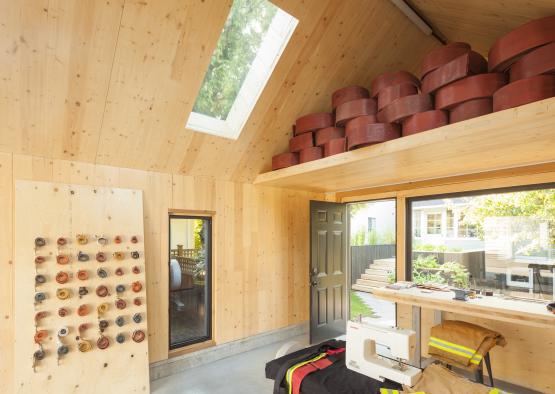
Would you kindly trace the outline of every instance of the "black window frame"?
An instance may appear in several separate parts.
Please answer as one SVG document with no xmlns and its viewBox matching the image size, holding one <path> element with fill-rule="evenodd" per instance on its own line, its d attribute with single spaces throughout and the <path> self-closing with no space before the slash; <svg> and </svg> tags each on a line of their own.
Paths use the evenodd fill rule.
<svg viewBox="0 0 555 394">
<path fill-rule="evenodd" d="M 198 337 L 172 344 L 171 339 L 171 326 L 170 305 L 168 302 L 168 344 L 169 350 L 174 350 L 183 348 L 192 345 L 205 342 L 212 340 L 213 333 L 212 320 L 212 294 L 213 290 L 212 275 L 213 266 L 212 259 L 213 237 L 213 229 L 212 216 L 198 214 L 200 215 L 189 214 L 169 213 L 168 222 L 168 267 L 171 260 L 171 223 L 172 219 L 201 219 L 206 221 L 208 225 L 209 244 L 206 250 L 206 276 L 205 282 L 208 287 L 206 296 L 207 312 L 206 316 L 207 322 L 207 335 Z M 168 301 L 170 296 L 170 291 L 168 285 Z M 168 273 L 168 280 L 169 278 L 169 271 Z"/>
<path fill-rule="evenodd" d="M 407 281 L 412 281 L 412 245 L 413 241 L 412 232 L 412 203 L 418 201 L 423 201 L 435 199 L 465 197 L 470 197 L 491 194 L 538 190 L 545 189 L 555 189 L 555 182 L 548 182 L 546 183 L 524 185 L 520 185 L 505 187 L 472 190 L 460 192 L 433 194 L 414 197 L 407 197 L 405 201 L 405 277 Z"/>
</svg>

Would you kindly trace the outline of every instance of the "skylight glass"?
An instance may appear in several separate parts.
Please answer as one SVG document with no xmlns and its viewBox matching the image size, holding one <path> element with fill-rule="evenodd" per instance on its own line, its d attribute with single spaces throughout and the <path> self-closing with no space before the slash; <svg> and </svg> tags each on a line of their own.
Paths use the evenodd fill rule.
<svg viewBox="0 0 555 394">
<path fill-rule="evenodd" d="M 297 24 L 298 20 L 267 0 L 234 0 L 209 66 L 202 85 L 187 123 L 187 128 L 229 138 L 236 139 L 240 133 Z"/>
</svg>

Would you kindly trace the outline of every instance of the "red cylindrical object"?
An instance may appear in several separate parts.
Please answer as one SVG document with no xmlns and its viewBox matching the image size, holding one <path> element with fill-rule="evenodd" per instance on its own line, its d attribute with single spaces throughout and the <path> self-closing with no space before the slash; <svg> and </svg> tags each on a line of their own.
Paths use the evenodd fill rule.
<svg viewBox="0 0 555 394">
<path fill-rule="evenodd" d="M 272 157 L 272 170 L 275 170 L 288 167 L 299 164 L 299 157 L 298 153 L 292 153 L 289 152 L 285 153 L 279 154 Z"/>
<path fill-rule="evenodd" d="M 289 144 L 289 148 L 290 152 L 298 152 L 303 149 L 308 148 L 314 146 L 313 135 L 311 131 L 306 133 L 300 134 L 290 139 Z"/>
<path fill-rule="evenodd" d="M 296 120 L 295 129 L 296 136 L 297 135 L 327 127 L 330 127 L 334 125 L 334 116 L 330 113 L 316 113 L 302 116 Z"/>
<path fill-rule="evenodd" d="M 493 112 L 493 102 L 492 98 L 489 97 L 485 98 L 481 98 L 467 101 L 452 107 L 449 111 L 449 122 L 454 123 L 477 117 L 488 114 Z"/>
<path fill-rule="evenodd" d="M 345 133 L 344 128 L 334 127 L 330 127 L 318 130 L 315 134 L 315 146 L 322 146 L 329 141 L 333 139 L 340 138 L 344 137 Z"/>
<path fill-rule="evenodd" d="M 536 48 L 555 41 L 555 14 L 547 17 L 542 18 L 528 22 L 513 30 L 498 39 L 492 46 L 489 51 L 488 58 L 488 64 L 490 72 L 500 72 L 504 71 L 514 63 L 519 57 Z"/>
<path fill-rule="evenodd" d="M 436 109 L 449 109 L 454 106 L 462 103 L 466 101 L 474 99 L 491 97 L 493 93 L 506 84 L 506 78 L 505 74 L 499 73 L 488 73 L 468 77 L 452 83 L 438 90 L 435 96 L 435 105 Z"/>
<path fill-rule="evenodd" d="M 512 82 L 537 75 L 555 72 L 555 41 L 553 43 L 540 47 L 523 56 L 510 67 L 510 81 Z"/>
<path fill-rule="evenodd" d="M 411 95 L 414 95 L 418 93 L 418 89 L 414 84 L 410 83 L 401 84 L 390 86 L 381 90 L 378 96 L 378 110 L 382 109 L 398 98 Z"/>
<path fill-rule="evenodd" d="M 345 131 L 347 132 L 351 129 L 357 128 L 357 127 L 368 124 L 377 123 L 377 119 L 375 115 L 365 115 L 367 116 L 363 116 L 357 117 L 348 121 L 345 126 Z"/>
<path fill-rule="evenodd" d="M 370 97 L 368 89 L 360 86 L 349 86 L 337 90 L 332 93 L 331 102 L 332 100 L 332 108 L 335 109 L 339 106 L 347 102 L 359 99 L 368 98 Z"/>
<path fill-rule="evenodd" d="M 348 150 L 352 150 L 358 148 L 390 140 L 400 137 L 400 129 L 398 125 L 383 123 L 375 123 L 363 125 L 357 128 L 354 128 L 346 132 L 347 138 L 347 146 Z"/>
<path fill-rule="evenodd" d="M 446 112 L 442 110 L 431 110 L 428 111 L 417 113 L 405 119 L 402 124 L 402 135 L 405 136 L 415 134 L 424 131 L 440 127 L 448 124 L 448 116 Z"/>
<path fill-rule="evenodd" d="M 495 92 L 493 96 L 493 112 L 511 108 L 551 97 L 555 97 L 555 75 L 538 75 L 533 77 L 519 80 L 507 85 Z"/>
<path fill-rule="evenodd" d="M 319 159 L 323 157 L 323 151 L 322 147 L 313 147 L 307 148 L 299 152 L 299 159 L 300 163 L 303 163 Z"/>
<path fill-rule="evenodd" d="M 484 73 L 487 69 L 487 61 L 478 53 L 471 51 L 458 57 L 429 73 L 422 79 L 422 93 L 433 93 L 440 88 L 470 75 Z"/>
<path fill-rule="evenodd" d="M 468 43 L 460 42 L 454 42 L 434 49 L 426 54 L 422 62 L 420 78 L 422 79 L 429 73 L 448 63 L 458 57 L 470 51 L 471 47 Z"/>
<path fill-rule="evenodd" d="M 336 126 L 342 126 L 348 121 L 356 117 L 368 115 L 374 115 L 377 111 L 376 104 L 376 100 L 371 98 L 365 98 L 347 102 L 337 107 L 336 112 Z"/>
<path fill-rule="evenodd" d="M 389 123 L 400 122 L 404 119 L 416 113 L 432 110 L 433 108 L 433 102 L 431 96 L 427 94 L 416 94 L 418 95 L 413 95 L 402 97 L 394 101 L 380 111 L 377 115 L 378 121 L 382 123 Z"/>
<path fill-rule="evenodd" d="M 337 138 L 327 141 L 324 145 L 324 157 L 326 157 L 337 154 L 342 153 L 346 151 L 346 138 Z"/>
<path fill-rule="evenodd" d="M 420 82 L 418 78 L 412 74 L 406 71 L 399 71 L 395 72 L 386 72 L 379 75 L 372 81 L 372 97 L 377 97 L 382 89 L 395 85 L 399 84 L 410 83 L 417 87 L 420 87 Z"/>
</svg>

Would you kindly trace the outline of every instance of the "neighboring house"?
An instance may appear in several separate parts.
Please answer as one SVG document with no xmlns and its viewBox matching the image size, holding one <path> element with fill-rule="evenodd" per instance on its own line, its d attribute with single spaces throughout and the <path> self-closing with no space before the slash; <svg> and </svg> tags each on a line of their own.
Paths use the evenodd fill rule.
<svg viewBox="0 0 555 394">
<path fill-rule="evenodd" d="M 391 241 L 395 239 L 395 218 L 396 210 L 394 201 L 379 201 L 375 202 L 368 202 L 350 218 L 350 225 L 351 237 L 363 230 L 366 234 L 365 244 L 371 243 L 370 237 L 373 232 L 377 238 L 378 243 L 383 243 L 387 240 Z"/>
<path fill-rule="evenodd" d="M 417 201 L 413 202 L 412 230 L 415 244 L 420 244 L 443 245 L 449 248 L 459 248 L 463 250 L 475 250 L 484 248 L 484 242 L 478 236 L 475 226 L 464 222 L 464 210 L 470 204 L 467 198 L 462 197 L 445 200 L 439 200 Z"/>
</svg>

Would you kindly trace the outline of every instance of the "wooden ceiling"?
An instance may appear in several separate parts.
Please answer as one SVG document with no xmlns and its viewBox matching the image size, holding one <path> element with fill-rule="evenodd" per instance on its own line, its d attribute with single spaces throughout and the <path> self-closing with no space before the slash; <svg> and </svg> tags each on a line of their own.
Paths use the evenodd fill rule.
<svg viewBox="0 0 555 394">
<path fill-rule="evenodd" d="M 465 41 L 472 44 L 473 49 L 486 56 L 490 47 L 496 39 L 518 26 L 531 20 L 555 14 L 555 0 L 406 0 L 412 5 L 436 28 L 450 41 Z"/>
<path fill-rule="evenodd" d="M 423 54 L 438 44 L 435 39 L 422 33 L 388 1 L 348 0 L 273 0 L 276 4 L 299 19 L 299 25 L 238 140 L 230 140 L 184 129 L 231 4 L 231 0 L 0 0 L 0 151 L 10 152 L 156 171 L 215 177 L 220 179 L 251 182 L 258 173 L 268 170 L 272 155 L 286 150 L 292 124 L 297 117 L 309 112 L 329 110 L 331 91 L 353 83 L 368 86 L 375 75 L 386 70 L 404 69 L 417 72 Z M 460 10 L 462 2 L 451 0 L 419 0 L 414 2 L 450 40 L 468 40 L 476 47 L 487 47 L 497 35 L 529 19 L 553 13 L 553 1 L 535 1 L 528 5 L 496 3 L 496 15 L 487 1 L 476 2 L 482 8 Z"/>
</svg>

